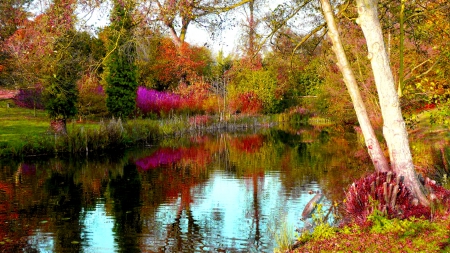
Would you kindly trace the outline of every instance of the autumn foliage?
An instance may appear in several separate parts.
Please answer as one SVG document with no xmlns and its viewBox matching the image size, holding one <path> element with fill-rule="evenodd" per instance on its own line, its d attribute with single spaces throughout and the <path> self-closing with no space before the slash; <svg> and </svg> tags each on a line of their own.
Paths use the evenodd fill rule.
<svg viewBox="0 0 450 253">
<path fill-rule="evenodd" d="M 206 73 L 210 61 L 208 53 L 204 48 L 192 46 L 184 42 L 180 47 L 176 46 L 170 38 L 162 38 L 158 46 L 158 53 L 156 57 L 156 62 L 152 69 L 158 82 L 164 87 L 175 87 L 181 82 L 188 82 Z"/>
<path fill-rule="evenodd" d="M 377 210 L 388 218 L 394 218 L 405 219 L 411 217 L 421 217 L 430 218 L 432 213 L 432 208 L 420 205 L 408 189 L 401 178 L 396 177 L 395 173 L 388 172 L 382 173 L 374 173 L 367 176 L 356 181 L 351 185 L 346 194 L 345 209 L 347 214 L 347 218 L 361 225 L 365 225 L 369 224 L 367 219 L 369 215 L 373 214 L 374 210 Z M 450 206 L 450 191 L 430 180 L 426 178 L 425 183 L 425 187 L 429 193 L 430 198 L 434 201 L 438 201 L 448 209 Z"/>
<path fill-rule="evenodd" d="M 165 115 L 171 112 L 178 113 L 186 113 L 190 114 L 195 113 L 212 113 L 217 112 L 218 104 L 221 103 L 222 99 L 213 94 L 210 93 L 208 89 L 208 84 L 203 82 L 198 82 L 190 85 L 182 84 L 173 92 L 167 91 L 158 91 L 140 86 L 137 91 L 136 105 L 140 113 L 146 115 L 153 113 L 160 116 Z"/>
<path fill-rule="evenodd" d="M 44 109 L 45 107 L 42 100 L 42 96 L 43 86 L 40 84 L 36 84 L 35 87 L 27 89 L 19 89 L 19 91 L 13 98 L 14 103 L 18 106 L 31 109 L 35 108 L 38 109 Z"/>
<path fill-rule="evenodd" d="M 233 97 L 230 103 L 230 110 L 233 112 L 238 112 L 246 114 L 254 115 L 259 113 L 262 111 L 263 107 L 263 103 L 262 101 L 255 92 L 251 91 L 247 92 L 246 92 L 239 94 L 238 93 L 234 99 Z"/>
</svg>

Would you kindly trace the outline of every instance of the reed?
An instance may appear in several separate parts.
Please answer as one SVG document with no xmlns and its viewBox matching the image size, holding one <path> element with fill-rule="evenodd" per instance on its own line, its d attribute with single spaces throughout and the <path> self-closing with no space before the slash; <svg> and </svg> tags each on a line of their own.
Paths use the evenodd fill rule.
<svg viewBox="0 0 450 253">
<path fill-rule="evenodd" d="M 275 253 L 278 253 L 287 252 L 291 250 L 293 245 L 295 232 L 294 227 L 286 220 L 284 220 L 281 224 L 276 230 L 272 229 L 269 229 L 274 239 L 277 246 L 274 250 Z"/>
</svg>

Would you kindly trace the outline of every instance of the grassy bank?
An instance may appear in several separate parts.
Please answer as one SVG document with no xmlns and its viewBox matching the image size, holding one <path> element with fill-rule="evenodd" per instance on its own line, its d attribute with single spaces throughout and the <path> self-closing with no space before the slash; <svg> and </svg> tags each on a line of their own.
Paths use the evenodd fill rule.
<svg viewBox="0 0 450 253">
<path fill-rule="evenodd" d="M 41 110 L 33 110 L 7 105 L 11 103 L 7 100 L 1 100 L 0 105 L 0 150 L 0 157 L 5 157 L 39 155 L 50 155 L 64 153 L 74 153 L 99 152 L 124 148 L 137 145 L 150 145 L 169 135 L 194 134 L 221 131 L 235 131 L 265 127 L 270 127 L 279 123 L 291 120 L 290 114 L 252 116 L 240 115 L 209 116 L 205 115 L 187 116 L 174 115 L 168 118 L 156 120 L 148 119 L 130 119 L 125 122 L 115 119 L 108 119 L 96 121 L 81 122 L 67 121 L 67 136 L 55 135 L 49 127 L 50 120 L 45 112 Z M 315 118 L 318 124 L 329 124 L 328 120 Z M 300 118 L 304 124 L 309 119 Z"/>
</svg>

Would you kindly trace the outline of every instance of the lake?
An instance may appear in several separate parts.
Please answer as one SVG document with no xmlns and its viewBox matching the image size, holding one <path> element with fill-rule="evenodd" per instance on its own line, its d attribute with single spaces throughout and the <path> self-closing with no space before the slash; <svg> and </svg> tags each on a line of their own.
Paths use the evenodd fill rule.
<svg viewBox="0 0 450 253">
<path fill-rule="evenodd" d="M 33 157 L 18 160 L 6 159 L 0 160 L 0 249 L 4 251 L 21 252 L 272 252 L 277 246 L 276 236 L 286 229 L 295 241 L 295 229 L 304 227 L 311 219 L 302 220 L 302 213 L 307 203 L 319 192 L 324 195 L 322 202 L 323 217 L 332 223 L 341 212 L 333 206 L 343 200 L 346 187 L 353 181 L 371 168 L 366 152 L 355 134 L 326 127 L 300 127 L 296 129 L 279 127 L 230 133 L 198 134 L 186 137 L 166 138 L 154 146 L 135 148 L 111 154 L 90 154 L 86 156 L 62 156 L 54 158 Z"/>
</svg>

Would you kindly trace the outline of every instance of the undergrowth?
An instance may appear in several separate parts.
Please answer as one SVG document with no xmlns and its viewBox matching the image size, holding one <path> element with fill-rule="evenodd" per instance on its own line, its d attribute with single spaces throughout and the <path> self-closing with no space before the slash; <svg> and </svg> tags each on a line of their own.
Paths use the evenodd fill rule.
<svg viewBox="0 0 450 253">
<path fill-rule="evenodd" d="M 314 227 L 313 231 L 311 233 L 308 229 L 299 235 L 298 240 L 300 244 L 301 244 L 311 240 L 321 240 L 333 238 L 336 234 L 336 228 L 334 227 L 327 221 L 325 211 L 324 213 L 322 204 L 316 204 L 315 212 L 312 215 L 312 220 Z"/>
<path fill-rule="evenodd" d="M 300 237 L 301 241 L 300 247 L 296 248 L 295 252 L 449 252 L 450 248 L 450 234 L 449 230 L 450 222 L 446 216 L 431 221 L 427 219 L 412 217 L 405 219 L 389 219 L 380 211 L 376 209 L 367 217 L 371 224 L 368 226 L 361 226 L 354 223 L 334 229 L 333 236 L 324 236 L 323 232 L 313 232 L 306 236 Z"/>
</svg>

